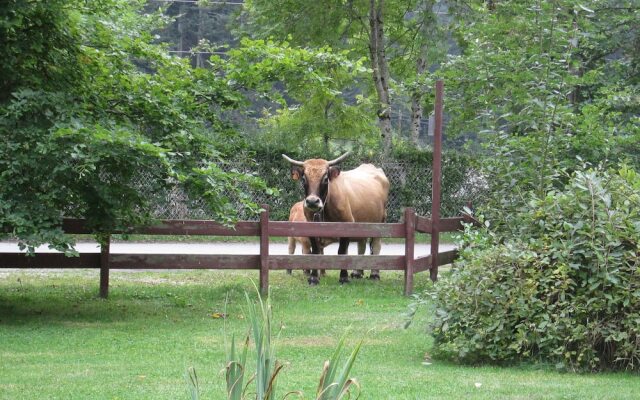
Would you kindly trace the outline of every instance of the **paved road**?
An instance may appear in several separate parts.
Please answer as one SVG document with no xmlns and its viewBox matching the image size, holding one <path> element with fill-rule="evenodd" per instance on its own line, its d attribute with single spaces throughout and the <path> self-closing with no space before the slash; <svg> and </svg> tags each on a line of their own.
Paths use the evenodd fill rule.
<svg viewBox="0 0 640 400">
<path fill-rule="evenodd" d="M 146 243 L 138 242 L 113 242 L 109 251 L 114 254 L 123 253 L 133 254 L 138 253 L 165 254 L 259 254 L 259 243 L 241 242 L 186 243 L 178 242 Z M 404 255 L 404 243 L 383 243 L 380 255 Z M 75 248 L 82 253 L 100 252 L 97 243 L 85 242 L 79 242 Z M 289 253 L 287 243 L 270 243 L 269 253 L 281 255 Z M 416 258 L 430 253 L 430 243 L 417 243 L 414 250 Z M 18 251 L 17 242 L 0 242 L 0 253 Z M 325 254 L 337 254 L 338 244 L 334 243 L 325 249 Z M 348 254 L 357 254 L 357 243 L 351 243 Z M 455 247 L 450 244 L 440 244 L 440 251 L 446 251 Z M 41 245 L 35 252 L 51 252 L 53 251 Z M 299 245 L 295 254 L 301 253 Z"/>
</svg>

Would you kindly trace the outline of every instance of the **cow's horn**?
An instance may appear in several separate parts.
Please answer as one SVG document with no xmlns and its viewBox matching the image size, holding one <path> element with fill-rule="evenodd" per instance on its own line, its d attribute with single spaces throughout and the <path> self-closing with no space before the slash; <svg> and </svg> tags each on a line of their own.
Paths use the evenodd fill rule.
<svg viewBox="0 0 640 400">
<path fill-rule="evenodd" d="M 292 159 L 286 155 L 284 154 L 282 154 L 282 157 L 292 164 L 295 165 L 300 166 L 304 166 L 304 162 L 299 161 Z"/>
<path fill-rule="evenodd" d="M 350 151 L 349 151 L 337 158 L 328 162 L 329 165 L 331 166 L 339 163 L 345 159 L 346 157 L 350 155 Z"/>
</svg>

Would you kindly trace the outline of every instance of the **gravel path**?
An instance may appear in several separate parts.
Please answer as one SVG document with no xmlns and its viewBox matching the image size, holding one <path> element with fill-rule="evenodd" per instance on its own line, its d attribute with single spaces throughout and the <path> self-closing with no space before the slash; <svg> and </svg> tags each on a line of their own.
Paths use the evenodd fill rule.
<svg viewBox="0 0 640 400">
<path fill-rule="evenodd" d="M 247 242 L 223 242 L 201 243 L 166 242 L 157 243 L 135 242 L 112 242 L 110 252 L 117 254 L 121 253 L 136 254 L 142 253 L 161 254 L 259 254 L 259 243 Z M 380 255 L 404 255 L 404 243 L 383 243 Z M 99 253 L 98 244 L 91 242 L 79 242 L 75 248 L 82 253 Z M 279 255 L 288 254 L 288 247 L 286 243 L 270 243 L 269 253 Z M 423 256 L 430 253 L 430 243 L 416 243 L 414 252 L 416 257 Z M 17 242 L 0 242 L 0 253 L 18 251 Z M 334 243 L 325 249 L 325 254 L 337 254 L 338 244 Z M 351 243 L 348 254 L 357 254 L 357 243 Z M 445 251 L 455 248 L 450 244 L 440 244 L 440 251 Z M 45 246 L 41 246 L 35 252 L 54 252 Z M 296 255 L 301 252 L 299 245 L 296 250 Z"/>
</svg>

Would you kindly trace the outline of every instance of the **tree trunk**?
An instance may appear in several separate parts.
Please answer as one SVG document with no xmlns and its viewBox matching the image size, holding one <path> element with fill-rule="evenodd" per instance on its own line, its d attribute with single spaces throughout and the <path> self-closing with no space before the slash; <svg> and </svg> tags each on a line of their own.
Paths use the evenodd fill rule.
<svg viewBox="0 0 640 400">
<path fill-rule="evenodd" d="M 411 108 L 412 112 L 411 117 L 411 138 L 412 142 L 415 146 L 419 146 L 419 137 L 421 126 L 421 122 L 423 115 L 423 111 L 422 100 L 424 95 L 423 90 L 420 84 L 419 86 L 415 88 L 411 96 L 412 103 Z M 424 57 L 418 57 L 416 64 L 416 76 L 419 82 L 426 69 L 426 61 Z"/>
<path fill-rule="evenodd" d="M 575 61 L 580 59 L 570 57 L 568 60 L 569 64 L 569 73 L 574 76 L 577 77 L 583 76 L 582 75 L 581 67 L 579 61 L 577 64 Z M 579 28 L 574 14 L 574 20 L 573 24 L 574 34 L 570 41 L 569 45 L 571 49 L 573 53 L 573 49 L 577 49 L 579 44 Z M 568 96 L 568 99 L 572 106 L 574 106 L 578 103 L 580 86 L 575 85 L 572 89 Z"/>
<path fill-rule="evenodd" d="M 205 12 L 203 7 L 198 6 L 198 40 L 197 44 L 199 45 L 204 36 Z M 205 58 L 202 52 L 202 49 L 198 48 L 198 51 L 196 55 L 196 67 L 201 68 L 205 68 Z"/>
<path fill-rule="evenodd" d="M 329 131 L 325 128 L 323 132 L 323 142 L 324 146 L 325 154 L 328 157 L 330 148 L 329 143 L 330 138 L 329 135 Z M 326 122 L 326 126 L 330 126 L 329 123 L 329 113 L 331 108 L 333 104 L 333 101 L 329 101 L 325 106 L 324 111 L 324 118 Z"/>
<path fill-rule="evenodd" d="M 185 45 L 186 24 L 186 20 L 187 6 L 183 4 L 180 7 L 178 22 L 178 30 L 179 36 L 178 47 L 179 57 L 184 57 Z"/>
<path fill-rule="evenodd" d="M 374 83 L 378 97 L 379 106 L 378 113 L 378 118 L 383 144 L 383 151 L 386 156 L 390 153 L 392 145 L 392 133 L 390 104 L 389 83 L 390 79 L 387 61 L 384 46 L 384 27 L 383 12 L 384 0 L 370 0 L 369 20 L 370 26 L 370 42 L 369 47 L 372 66 Z"/>
<path fill-rule="evenodd" d="M 421 37 L 419 51 L 416 56 L 415 73 L 415 85 L 413 85 L 411 93 L 411 108 L 412 112 L 411 119 L 411 141 L 413 145 L 419 146 L 419 138 L 422 128 L 422 122 L 424 115 L 423 103 L 425 95 L 429 89 L 426 83 L 429 65 L 445 57 L 448 38 L 441 26 L 441 23 L 448 24 L 434 11 L 435 4 L 439 2 L 435 0 L 423 1 L 416 12 L 416 19 L 413 21 L 417 27 L 416 38 Z"/>
</svg>

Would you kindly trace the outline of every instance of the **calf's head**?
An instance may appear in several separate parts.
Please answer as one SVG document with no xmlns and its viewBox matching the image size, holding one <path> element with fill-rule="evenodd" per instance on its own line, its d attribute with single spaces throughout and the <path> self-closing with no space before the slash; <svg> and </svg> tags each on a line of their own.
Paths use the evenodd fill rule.
<svg viewBox="0 0 640 400">
<path fill-rule="evenodd" d="M 292 179 L 301 181 L 305 191 L 304 208 L 314 213 L 321 211 L 325 206 L 330 187 L 329 183 L 340 174 L 340 169 L 336 166 L 349 155 L 349 151 L 341 156 L 333 160 L 329 161 L 322 159 L 310 159 L 303 162 L 292 159 L 284 154 L 281 156 L 291 163 L 291 175 Z"/>
</svg>

